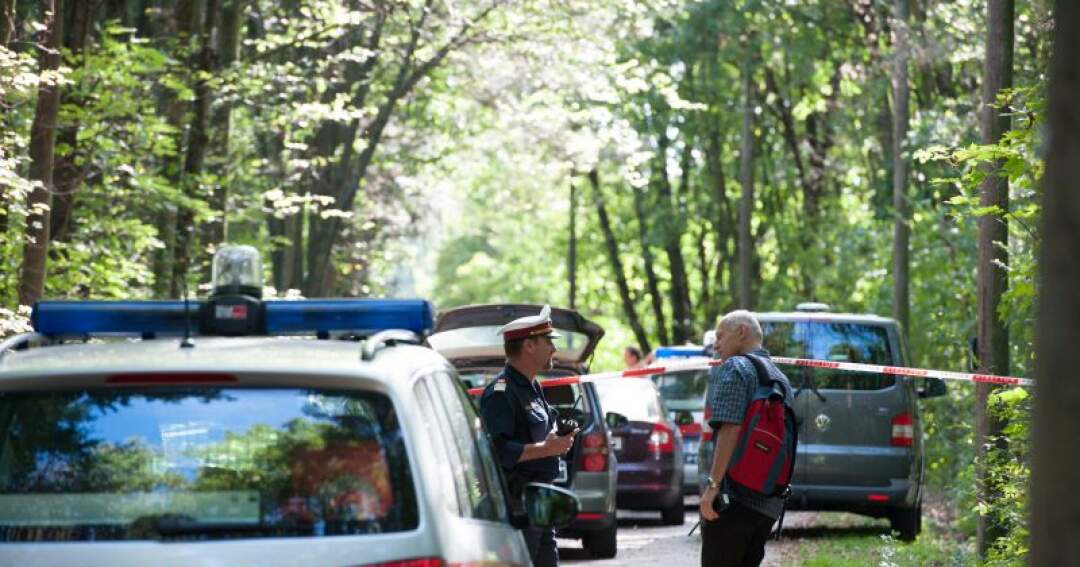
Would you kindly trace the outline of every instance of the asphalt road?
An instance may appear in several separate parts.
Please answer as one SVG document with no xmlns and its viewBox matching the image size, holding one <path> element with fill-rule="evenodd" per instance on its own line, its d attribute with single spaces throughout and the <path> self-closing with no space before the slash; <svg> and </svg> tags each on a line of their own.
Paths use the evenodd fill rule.
<svg viewBox="0 0 1080 567">
<path fill-rule="evenodd" d="M 633 566 L 696 567 L 700 565 L 700 530 L 688 537 L 690 530 L 698 520 L 696 498 L 688 498 L 686 520 L 683 526 L 664 526 L 658 513 L 618 511 L 618 553 L 615 558 L 607 560 L 592 559 L 582 547 L 579 540 L 558 539 L 561 564 L 575 567 L 598 566 L 604 567 Z M 858 525 L 858 529 L 888 533 L 887 523 L 872 526 L 872 521 L 845 514 L 827 514 L 825 518 L 818 512 L 789 512 L 785 519 L 784 538 L 778 542 L 770 541 L 766 547 L 766 556 L 762 566 L 775 567 L 797 565 L 800 549 L 816 540 L 853 529 L 852 525 Z"/>
</svg>

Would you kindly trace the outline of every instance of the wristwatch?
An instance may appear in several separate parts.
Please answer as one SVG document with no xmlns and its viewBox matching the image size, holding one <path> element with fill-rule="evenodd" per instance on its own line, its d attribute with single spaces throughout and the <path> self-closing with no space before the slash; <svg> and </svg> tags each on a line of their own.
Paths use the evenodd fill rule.
<svg viewBox="0 0 1080 567">
<path fill-rule="evenodd" d="M 711 476 L 707 476 L 706 481 L 708 488 L 719 489 L 721 485 L 722 481 L 714 480 Z"/>
</svg>

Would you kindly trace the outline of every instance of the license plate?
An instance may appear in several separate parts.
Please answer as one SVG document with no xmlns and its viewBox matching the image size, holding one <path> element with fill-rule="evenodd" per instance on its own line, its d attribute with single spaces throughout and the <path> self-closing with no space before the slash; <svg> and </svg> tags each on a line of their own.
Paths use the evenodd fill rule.
<svg viewBox="0 0 1080 567">
<path fill-rule="evenodd" d="M 559 458 L 558 463 L 558 473 L 553 482 L 566 482 L 568 478 L 568 470 L 567 465 L 565 460 Z"/>
<path fill-rule="evenodd" d="M 695 464 L 697 461 L 698 443 L 693 440 L 684 441 L 684 463 L 689 464 Z"/>
<path fill-rule="evenodd" d="M 622 441 L 623 441 L 621 437 L 613 437 L 612 440 L 612 446 L 614 450 L 619 451 L 622 449 Z"/>
</svg>

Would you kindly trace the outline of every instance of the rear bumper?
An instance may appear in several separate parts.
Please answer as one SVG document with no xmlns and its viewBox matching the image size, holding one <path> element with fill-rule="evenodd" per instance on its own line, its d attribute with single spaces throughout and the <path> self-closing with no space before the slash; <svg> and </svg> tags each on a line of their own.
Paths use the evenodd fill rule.
<svg viewBox="0 0 1080 567">
<path fill-rule="evenodd" d="M 601 513 L 579 512 L 578 516 L 571 524 L 556 531 L 557 537 L 574 539 L 580 538 L 587 533 L 606 530 L 615 527 L 616 523 L 616 516 L 614 512 L 608 513 Z"/>
<path fill-rule="evenodd" d="M 652 491 L 629 491 L 619 490 L 617 497 L 618 508 L 628 510 L 659 510 L 672 507 L 677 504 L 681 505 L 683 501 L 683 495 L 682 486 L 676 487 L 666 487 L 662 490 Z"/>
<path fill-rule="evenodd" d="M 577 518 L 567 526 L 556 531 L 560 537 L 576 538 L 587 532 L 609 529 L 616 524 L 616 472 L 610 471 L 592 473 L 578 470 L 575 474 L 572 482 L 567 488 L 573 491 L 579 501 L 579 512 Z"/>
<path fill-rule="evenodd" d="M 876 516 L 884 515 L 889 509 L 914 507 L 918 500 L 918 487 L 907 479 L 891 479 L 888 486 L 869 486 L 792 485 L 792 493 L 787 504 L 788 510 L 826 510 L 847 511 Z"/>
<path fill-rule="evenodd" d="M 682 463 L 674 467 L 671 463 L 646 462 L 642 463 L 619 463 L 619 470 L 617 496 L 617 506 L 622 509 L 637 510 L 654 510 L 672 507 L 677 502 L 681 504 L 684 490 L 684 479 Z"/>
</svg>

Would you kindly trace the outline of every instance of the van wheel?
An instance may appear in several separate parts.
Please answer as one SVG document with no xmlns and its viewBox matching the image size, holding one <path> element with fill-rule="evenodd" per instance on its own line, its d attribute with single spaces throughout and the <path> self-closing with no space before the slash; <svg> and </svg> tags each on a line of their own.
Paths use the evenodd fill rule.
<svg viewBox="0 0 1080 567">
<path fill-rule="evenodd" d="M 917 535 L 921 532 L 921 526 L 922 508 L 921 502 L 912 508 L 902 508 L 891 511 L 889 516 L 891 529 L 899 534 L 898 537 L 901 541 L 910 542 L 915 540 Z"/>
<path fill-rule="evenodd" d="M 583 536 L 583 546 L 590 554 L 593 558 L 602 559 L 610 559 L 615 557 L 617 553 L 617 527 L 614 525 L 607 529 L 588 533 Z"/>
<path fill-rule="evenodd" d="M 664 525 L 682 525 L 685 521 L 685 507 L 681 499 L 673 506 L 661 510 L 662 521 Z"/>
</svg>

